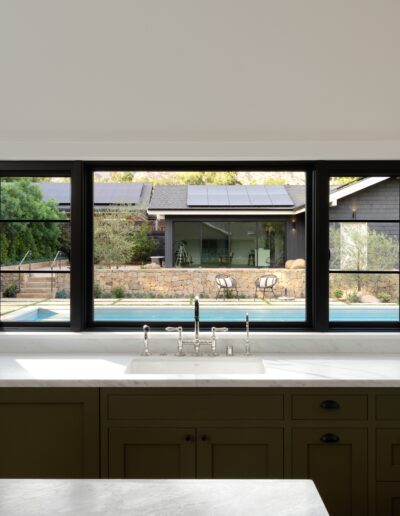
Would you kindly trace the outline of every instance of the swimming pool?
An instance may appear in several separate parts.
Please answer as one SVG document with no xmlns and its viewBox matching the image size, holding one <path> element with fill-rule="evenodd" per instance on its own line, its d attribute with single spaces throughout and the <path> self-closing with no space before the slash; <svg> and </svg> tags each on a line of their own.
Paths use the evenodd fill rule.
<svg viewBox="0 0 400 516">
<path fill-rule="evenodd" d="M 305 320 L 305 306 L 269 307 L 260 307 L 206 306 L 201 308 L 200 316 L 202 321 L 206 322 L 213 321 L 220 323 L 229 322 L 243 322 L 248 312 L 251 321 L 282 322 L 301 322 Z M 163 321 L 173 323 L 193 321 L 193 306 L 171 306 L 167 307 L 151 306 L 143 307 L 101 307 L 95 309 L 94 318 L 95 322 L 117 321 L 126 322 L 133 321 L 152 322 Z M 399 321 L 399 307 L 393 306 L 347 306 L 330 308 L 330 321 Z M 20 315 L 16 314 L 8 319 L 14 321 L 37 322 L 56 321 L 69 321 L 69 311 L 60 309 L 48 309 L 37 307 Z"/>
</svg>

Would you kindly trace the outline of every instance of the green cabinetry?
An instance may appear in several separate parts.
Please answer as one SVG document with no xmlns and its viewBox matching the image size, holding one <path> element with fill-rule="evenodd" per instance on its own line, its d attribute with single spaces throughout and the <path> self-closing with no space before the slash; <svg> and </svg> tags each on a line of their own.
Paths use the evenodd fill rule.
<svg viewBox="0 0 400 516">
<path fill-rule="evenodd" d="M 85 478 L 278 478 L 309 478 L 314 480 L 331 516 L 400 516 L 400 388 L 330 388 L 326 389 L 304 388 L 191 388 L 0 388 L 0 477 Z"/>
<path fill-rule="evenodd" d="M 99 389 L 0 388 L 0 478 L 95 478 L 99 476 Z"/>
</svg>

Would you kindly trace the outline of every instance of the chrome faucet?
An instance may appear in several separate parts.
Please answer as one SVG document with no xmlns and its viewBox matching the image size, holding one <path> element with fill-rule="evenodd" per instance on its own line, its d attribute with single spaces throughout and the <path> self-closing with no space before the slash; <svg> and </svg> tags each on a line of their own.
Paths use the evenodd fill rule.
<svg viewBox="0 0 400 516">
<path fill-rule="evenodd" d="M 185 354 L 183 351 L 183 338 L 182 333 L 183 329 L 180 325 L 179 327 L 166 327 L 165 330 L 169 332 L 178 332 L 178 344 L 176 356 L 185 356 Z"/>
<path fill-rule="evenodd" d="M 249 315 L 250 314 L 246 313 L 246 332 L 245 351 L 245 355 L 247 356 L 251 355 L 250 348 L 250 330 Z"/>
<path fill-rule="evenodd" d="M 199 336 L 200 332 L 200 322 L 199 313 L 200 309 L 199 302 L 199 298 L 200 297 L 196 296 L 194 302 L 194 348 L 195 354 L 199 354 L 200 344 L 200 340 Z"/>
<path fill-rule="evenodd" d="M 211 339 L 200 340 L 200 308 L 199 297 L 196 295 L 194 306 L 194 337 L 191 339 L 184 339 L 182 332 L 183 330 L 181 326 L 177 327 L 165 327 L 166 331 L 171 332 L 178 332 L 178 339 L 177 356 L 184 356 L 183 346 L 188 344 L 194 346 L 194 353 L 197 357 L 200 352 L 200 345 L 207 345 L 211 346 L 211 356 L 217 356 L 216 343 L 216 332 L 224 332 L 228 331 L 228 328 L 222 327 L 223 328 L 212 327 L 211 332 Z"/>
<path fill-rule="evenodd" d="M 149 352 L 148 340 L 148 336 L 150 329 L 151 328 L 147 325 L 145 325 L 143 326 L 144 336 L 144 346 L 143 351 L 141 355 L 144 356 L 150 356 L 151 354 L 150 350 Z"/>
</svg>

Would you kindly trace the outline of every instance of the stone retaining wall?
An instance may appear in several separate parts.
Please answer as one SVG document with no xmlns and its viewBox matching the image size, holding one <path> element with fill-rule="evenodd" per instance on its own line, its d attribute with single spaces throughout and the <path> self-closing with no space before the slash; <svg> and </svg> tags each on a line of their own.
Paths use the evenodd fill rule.
<svg viewBox="0 0 400 516">
<path fill-rule="evenodd" d="M 216 274 L 226 274 L 232 276 L 236 279 L 240 295 L 247 297 L 254 296 L 256 278 L 266 274 L 275 274 L 278 278 L 276 289 L 278 295 L 287 295 L 292 297 L 301 298 L 305 297 L 305 269 L 294 270 L 282 269 L 266 269 L 221 268 L 215 269 L 200 268 L 196 269 L 190 268 L 186 269 L 182 268 L 133 269 L 105 269 L 95 268 L 95 283 L 103 291 L 110 292 L 117 287 L 123 288 L 126 293 L 150 293 L 155 296 L 173 295 L 177 297 L 189 297 L 199 294 L 205 297 L 214 298 L 217 291 L 215 280 Z"/>
</svg>

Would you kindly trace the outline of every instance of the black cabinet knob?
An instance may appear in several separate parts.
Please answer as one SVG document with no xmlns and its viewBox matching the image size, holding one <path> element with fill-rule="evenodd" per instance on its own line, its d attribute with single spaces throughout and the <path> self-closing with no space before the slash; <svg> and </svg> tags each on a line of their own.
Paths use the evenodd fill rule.
<svg viewBox="0 0 400 516">
<path fill-rule="evenodd" d="M 339 403 L 333 400 L 325 400 L 320 403 L 320 407 L 324 409 L 332 410 L 333 409 L 339 409 L 340 407 Z"/>
<path fill-rule="evenodd" d="M 201 438 L 202 441 L 207 441 L 208 439 L 207 435 L 202 435 Z"/>
<path fill-rule="evenodd" d="M 192 436 L 188 434 L 188 435 L 185 436 L 185 440 L 188 442 L 192 441 Z"/>
<path fill-rule="evenodd" d="M 320 437 L 320 441 L 324 443 L 336 443 L 340 440 L 338 436 L 332 433 L 328 433 L 326 434 L 325 434 Z"/>
</svg>

